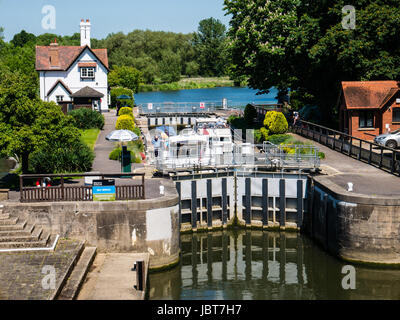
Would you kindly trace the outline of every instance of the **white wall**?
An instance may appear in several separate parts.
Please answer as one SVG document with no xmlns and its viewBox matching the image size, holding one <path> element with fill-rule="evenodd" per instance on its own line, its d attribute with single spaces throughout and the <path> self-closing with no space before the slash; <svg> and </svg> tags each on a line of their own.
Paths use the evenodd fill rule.
<svg viewBox="0 0 400 320">
<path fill-rule="evenodd" d="M 59 83 L 58 82 L 57 86 L 51 93 L 48 97 L 48 101 L 52 101 L 57 103 L 56 95 L 57 96 L 64 96 L 63 99 L 63 101 L 71 101 L 71 99 L 70 95 L 66 89 Z"/>
<path fill-rule="evenodd" d="M 74 93 L 86 86 L 88 86 L 100 92 L 105 96 L 102 98 L 101 109 L 103 111 L 108 111 L 108 106 L 110 102 L 108 100 L 108 71 L 89 49 L 86 49 L 67 71 L 40 71 L 40 96 L 42 100 L 49 101 L 55 101 L 55 96 L 59 94 L 51 94 L 51 97 L 46 97 L 47 92 L 51 89 L 58 80 L 62 80 L 69 88 Z M 94 80 L 81 80 L 80 75 L 80 71 L 78 65 L 79 62 L 97 62 L 97 65 Z"/>
</svg>

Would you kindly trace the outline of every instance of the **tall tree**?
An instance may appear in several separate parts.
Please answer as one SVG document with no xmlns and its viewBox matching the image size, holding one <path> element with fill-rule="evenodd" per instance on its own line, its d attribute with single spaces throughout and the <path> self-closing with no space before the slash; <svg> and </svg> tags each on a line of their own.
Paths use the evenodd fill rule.
<svg viewBox="0 0 400 320">
<path fill-rule="evenodd" d="M 225 0 L 225 9 L 232 17 L 229 30 L 230 50 L 236 75 L 248 75 L 250 87 L 265 92 L 274 85 L 283 94 L 290 88 L 292 92 L 291 101 L 299 104 L 312 102 L 323 108 L 325 122 L 331 122 L 340 88 L 340 81 L 349 80 L 373 80 L 400 79 L 400 0 L 358 0 L 351 2 L 356 10 L 356 29 L 343 28 L 342 21 L 345 16 L 341 10 L 348 3 L 343 0 L 269 0 Z"/>
<path fill-rule="evenodd" d="M 59 106 L 53 102 L 48 103 L 31 96 L 29 86 L 28 76 L 18 71 L 10 73 L 7 69 L 0 72 L 0 156 L 17 156 L 22 164 L 22 169 L 24 173 L 28 171 L 29 165 L 29 155 L 33 152 L 43 147 L 51 141 L 54 140 L 67 144 L 77 140 L 80 136 L 78 129 L 74 128 L 72 118 L 63 114 Z"/>
<path fill-rule="evenodd" d="M 140 83 L 141 83 L 142 75 L 138 70 L 132 67 L 126 66 L 115 66 L 109 74 L 108 79 L 109 85 L 112 87 L 122 87 L 127 88 L 131 90 L 136 93 L 138 91 Z"/>
<path fill-rule="evenodd" d="M 16 47 L 22 47 L 27 44 L 29 43 L 33 44 L 35 42 L 36 38 L 36 37 L 34 34 L 30 33 L 28 33 L 24 30 L 23 30 L 19 33 L 14 35 L 13 40 L 12 38 L 11 43 Z"/>
<path fill-rule="evenodd" d="M 194 34 L 193 39 L 193 43 L 197 58 L 197 61 L 199 65 L 199 71 L 201 75 L 208 76 L 220 76 L 224 74 L 226 61 L 221 53 L 224 52 L 224 43 L 226 36 L 226 29 L 225 25 L 215 18 L 208 18 L 200 21 L 197 33 Z"/>
</svg>

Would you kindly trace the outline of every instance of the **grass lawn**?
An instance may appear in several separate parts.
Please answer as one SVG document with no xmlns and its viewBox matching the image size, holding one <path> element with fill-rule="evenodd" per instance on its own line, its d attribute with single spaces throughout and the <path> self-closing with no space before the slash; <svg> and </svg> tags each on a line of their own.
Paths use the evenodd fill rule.
<svg viewBox="0 0 400 320">
<path fill-rule="evenodd" d="M 85 129 L 87 130 L 82 130 L 82 137 L 81 135 L 83 142 L 84 142 L 93 150 L 99 134 L 100 133 L 100 129 Z"/>
</svg>

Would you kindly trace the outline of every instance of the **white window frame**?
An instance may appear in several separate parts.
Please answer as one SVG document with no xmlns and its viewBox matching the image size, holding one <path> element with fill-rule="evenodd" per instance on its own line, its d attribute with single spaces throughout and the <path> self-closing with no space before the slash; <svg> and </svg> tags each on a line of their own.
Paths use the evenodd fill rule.
<svg viewBox="0 0 400 320">
<path fill-rule="evenodd" d="M 88 79 L 94 79 L 95 77 L 95 67 L 81 67 L 80 74 L 81 74 L 81 78 Z"/>
<path fill-rule="evenodd" d="M 56 97 L 56 101 L 59 102 L 63 102 L 63 100 L 64 96 L 62 95 L 57 95 Z"/>
</svg>

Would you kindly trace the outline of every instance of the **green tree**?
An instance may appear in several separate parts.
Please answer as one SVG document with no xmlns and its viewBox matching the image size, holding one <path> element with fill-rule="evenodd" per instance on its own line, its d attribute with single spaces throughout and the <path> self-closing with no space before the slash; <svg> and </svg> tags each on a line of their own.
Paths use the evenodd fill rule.
<svg viewBox="0 0 400 320">
<path fill-rule="evenodd" d="M 34 34 L 30 33 L 28 33 L 24 30 L 23 30 L 19 33 L 14 35 L 13 39 L 10 42 L 16 47 L 22 47 L 29 43 L 33 44 L 35 42 L 36 38 L 36 37 Z"/>
<path fill-rule="evenodd" d="M 173 82 L 179 81 L 180 80 L 181 72 L 181 63 L 180 56 L 177 54 L 170 51 L 167 51 L 163 53 L 161 62 L 160 62 L 159 66 L 161 73 L 161 80 L 168 83 Z"/>
<path fill-rule="evenodd" d="M 358 0 L 351 3 L 356 8 L 356 29 L 343 29 L 342 24 L 343 15 L 342 9 L 347 3 L 343 0 L 322 1 L 300 0 L 255 1 L 251 0 L 225 0 L 225 9 L 232 17 L 228 34 L 231 41 L 229 47 L 236 74 L 240 76 L 244 75 L 249 77 L 249 85 L 262 93 L 274 86 L 284 94 L 290 88 L 292 93 L 291 104 L 300 108 L 302 103 L 312 103 L 320 106 L 326 123 L 331 122 L 340 89 L 340 82 L 344 80 L 380 80 L 400 78 L 400 9 L 398 0 Z"/>
<path fill-rule="evenodd" d="M 64 115 L 59 106 L 54 103 L 43 102 L 36 97 L 32 97 L 32 91 L 29 86 L 28 76 L 17 71 L 11 72 L 2 70 L 0 76 L 0 156 L 17 156 L 22 164 L 22 171 L 27 173 L 29 165 L 29 155 L 33 152 L 45 146 L 49 141 L 54 140 L 67 144 L 79 138 L 80 134 L 78 129 L 74 128 L 72 118 Z"/>
<path fill-rule="evenodd" d="M 111 71 L 108 76 L 108 82 L 111 87 L 124 87 L 129 89 L 136 93 L 138 91 L 141 80 L 142 74 L 136 69 L 132 67 L 126 66 L 115 66 Z"/>
<path fill-rule="evenodd" d="M 190 62 L 186 63 L 185 74 L 190 77 L 195 76 L 197 76 L 199 73 L 200 66 L 199 65 L 196 61 L 188 61 Z"/>
<path fill-rule="evenodd" d="M 193 35 L 193 43 L 197 58 L 197 61 L 200 67 L 200 74 L 206 76 L 220 76 L 224 74 L 226 62 L 222 54 L 225 50 L 224 47 L 224 43 L 226 35 L 226 27 L 218 19 L 210 18 L 199 21 L 198 32 Z"/>
</svg>

